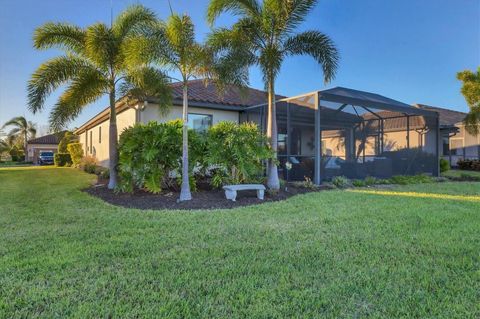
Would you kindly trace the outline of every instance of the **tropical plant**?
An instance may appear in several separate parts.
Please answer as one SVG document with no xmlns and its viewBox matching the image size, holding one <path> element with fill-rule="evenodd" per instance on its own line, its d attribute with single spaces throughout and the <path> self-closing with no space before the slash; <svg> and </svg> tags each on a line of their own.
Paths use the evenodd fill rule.
<svg viewBox="0 0 480 319">
<path fill-rule="evenodd" d="M 54 131 L 58 131 L 78 115 L 85 106 L 97 100 L 106 93 L 109 97 L 110 124 L 109 131 L 109 150 L 110 172 L 109 188 L 114 188 L 117 182 L 117 168 L 118 156 L 117 145 L 116 104 L 117 92 L 127 96 L 127 100 L 136 99 L 143 99 L 146 95 L 157 97 L 161 106 L 168 105 L 170 95 L 166 76 L 156 68 L 146 64 L 139 64 L 125 63 L 129 58 L 127 48 L 144 26 L 155 21 L 155 14 L 150 10 L 140 5 L 135 5 L 128 8 L 113 21 L 111 27 L 99 22 L 85 28 L 65 23 L 47 23 L 34 31 L 34 48 L 39 49 L 58 48 L 66 54 L 51 59 L 41 65 L 33 74 L 28 85 L 29 109 L 35 113 L 43 109 L 46 98 L 53 91 L 63 85 L 68 85 L 52 109 L 50 116 L 50 124 Z"/>
<path fill-rule="evenodd" d="M 334 44 L 328 36 L 318 31 L 313 30 L 296 33 L 295 31 L 315 5 L 317 0 L 265 0 L 261 2 L 257 0 L 211 0 L 208 7 L 207 16 L 208 22 L 212 25 L 221 13 L 230 12 L 240 18 L 230 29 L 220 28 L 214 31 L 210 37 L 209 42 L 213 47 L 222 52 L 227 59 L 232 59 L 247 66 L 255 65 L 259 66 L 262 73 L 265 87 L 268 92 L 268 106 L 267 135 L 272 148 L 276 155 L 278 142 L 277 137 L 276 109 L 275 100 L 275 81 L 285 58 L 295 55 L 308 55 L 312 57 L 322 66 L 325 82 L 329 82 L 335 75 L 337 67 L 338 53 Z M 268 164 L 268 179 L 267 184 L 270 188 L 279 189 L 279 183 L 277 167 L 275 161 L 270 160 Z"/>
<path fill-rule="evenodd" d="M 73 133 L 69 131 L 65 131 L 63 134 L 63 136 L 60 141 L 58 145 L 58 152 L 61 153 L 68 153 L 67 146 L 68 144 L 76 142 L 79 140 L 78 136 Z"/>
<path fill-rule="evenodd" d="M 214 187 L 219 187 L 226 184 L 238 184 L 252 182 L 259 182 L 262 178 L 263 167 L 262 162 L 273 158 L 273 153 L 266 143 L 266 136 L 260 132 L 256 124 L 247 122 L 240 124 L 226 121 L 220 122 L 210 128 L 207 134 L 207 145 L 206 160 L 209 165 L 214 168 L 211 182 Z"/>
<path fill-rule="evenodd" d="M 84 153 L 83 151 L 82 144 L 80 143 L 71 143 L 67 145 L 67 150 L 70 155 L 72 162 L 73 166 L 78 167 L 80 166 L 82 158 Z"/>
<path fill-rule="evenodd" d="M 32 123 L 31 121 L 27 121 L 25 117 L 21 116 L 13 118 L 5 123 L 3 127 L 12 126 L 14 127 L 8 132 L 8 137 L 11 142 L 15 141 L 19 143 L 23 147 L 25 156 L 28 154 L 27 148 L 27 144 L 29 139 L 35 138 L 36 132 L 36 124 Z"/>
<path fill-rule="evenodd" d="M 182 121 L 176 120 L 164 123 L 150 122 L 146 125 L 138 124 L 123 131 L 120 137 L 119 152 L 120 156 L 119 167 L 120 176 L 119 191 L 130 192 L 136 187 L 145 189 L 150 192 L 157 193 L 166 188 L 171 189 L 175 189 L 178 181 L 173 177 L 178 175 L 181 169 L 183 125 Z M 191 130 L 188 135 L 189 141 L 190 165 L 188 166 L 193 171 L 188 172 L 185 176 L 192 176 L 194 167 L 202 166 L 205 152 L 204 148 L 204 144 L 199 134 Z M 193 177 L 189 182 L 195 187 L 195 182 Z"/>
<path fill-rule="evenodd" d="M 133 43 L 131 56 L 137 54 L 133 64 L 139 64 L 138 60 L 143 61 L 153 62 L 171 71 L 179 72 L 181 79 L 175 79 L 182 83 L 183 93 L 183 104 L 182 119 L 184 124 L 182 136 L 182 183 L 179 201 L 191 200 L 191 195 L 188 172 L 190 171 L 188 165 L 189 161 L 188 156 L 188 113 L 188 81 L 193 78 L 202 78 L 206 80 L 214 80 L 220 91 L 225 83 L 236 84 L 243 87 L 247 78 L 245 69 L 238 67 L 237 61 L 229 59 L 215 59 L 215 55 L 211 49 L 195 40 L 194 24 L 188 15 L 179 15 L 172 12 L 166 23 L 159 21 L 146 30 L 143 39 Z"/>
<path fill-rule="evenodd" d="M 457 74 L 457 79 L 463 82 L 461 92 L 465 98 L 470 109 L 470 111 L 464 120 L 466 129 L 468 132 L 474 135 L 478 135 L 480 132 L 480 66 L 475 73 L 469 70 L 465 70 Z"/>
</svg>

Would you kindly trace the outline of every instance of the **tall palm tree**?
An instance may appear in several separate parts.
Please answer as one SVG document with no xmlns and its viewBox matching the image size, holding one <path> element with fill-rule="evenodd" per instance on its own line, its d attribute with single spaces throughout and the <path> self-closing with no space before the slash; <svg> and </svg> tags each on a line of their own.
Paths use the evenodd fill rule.
<svg viewBox="0 0 480 319">
<path fill-rule="evenodd" d="M 11 142 L 16 141 L 22 145 L 25 153 L 25 158 L 28 153 L 27 147 L 27 143 L 29 139 L 35 138 L 36 132 L 36 124 L 32 123 L 31 121 L 27 121 L 26 118 L 22 116 L 18 116 L 13 118 L 5 123 L 3 127 L 12 126 L 14 127 L 8 132 L 8 137 Z"/>
<path fill-rule="evenodd" d="M 470 109 L 470 111 L 465 119 L 466 128 L 469 133 L 476 135 L 480 133 L 480 66 L 475 73 L 469 70 L 462 71 L 457 74 L 457 79 L 463 82 L 462 86 L 461 91 L 465 98 Z"/>
<path fill-rule="evenodd" d="M 228 11 L 240 18 L 230 29 L 220 28 L 214 31 L 209 40 L 211 44 L 220 50 L 226 52 L 227 56 L 234 56 L 246 65 L 258 65 L 263 73 L 263 79 L 268 95 L 268 107 L 267 134 L 272 148 L 276 155 L 277 149 L 277 131 L 275 97 L 275 81 L 285 58 L 294 55 L 308 55 L 312 57 L 322 66 L 325 83 L 333 79 L 336 73 L 338 58 L 338 52 L 333 42 L 327 35 L 315 30 L 297 33 L 295 31 L 315 5 L 318 0 L 265 0 L 261 2 L 257 0 L 211 0 L 207 12 L 208 23 L 213 24 L 220 14 Z M 267 185 L 273 189 L 279 189 L 279 182 L 277 168 L 274 160 L 270 160 L 268 167 L 268 178 Z"/>
<path fill-rule="evenodd" d="M 129 56 L 132 57 L 133 64 L 137 64 L 141 61 L 153 62 L 171 72 L 180 73 L 180 79 L 171 78 L 181 82 L 183 90 L 183 104 L 182 119 L 184 124 L 182 134 L 182 183 L 179 201 L 186 201 L 192 198 L 190 189 L 189 174 L 188 151 L 188 81 L 193 78 L 201 78 L 206 81 L 214 80 L 219 90 L 223 89 L 225 84 L 235 84 L 241 87 L 245 86 L 247 78 L 246 69 L 239 67 L 235 60 L 217 59 L 213 51 L 207 46 L 196 41 L 194 24 L 188 15 L 180 15 L 173 13 L 166 22 L 158 21 L 144 30 L 144 37 L 132 43 Z"/>
<path fill-rule="evenodd" d="M 63 85 L 67 87 L 54 106 L 50 115 L 50 124 L 55 131 L 62 129 L 68 122 L 77 117 L 84 107 L 97 100 L 106 93 L 109 97 L 110 122 L 109 131 L 109 140 L 110 178 L 108 186 L 111 190 L 117 183 L 117 166 L 118 162 L 116 112 L 115 105 L 118 91 L 134 98 L 146 95 L 159 97 L 162 107 L 168 103 L 169 91 L 167 84 L 168 80 L 163 73 L 149 65 L 143 64 L 134 65 L 126 63 L 128 56 L 126 48 L 135 38 L 143 27 L 156 20 L 155 14 L 150 10 L 140 5 L 135 5 L 128 8 L 114 20 L 110 26 L 100 23 L 96 23 L 86 28 L 82 28 L 66 23 L 47 23 L 37 29 L 34 34 L 34 47 L 38 49 L 56 48 L 65 51 L 64 55 L 49 60 L 41 65 L 33 74 L 28 85 L 29 108 L 34 113 L 43 109 L 46 97 L 54 90 Z"/>
</svg>

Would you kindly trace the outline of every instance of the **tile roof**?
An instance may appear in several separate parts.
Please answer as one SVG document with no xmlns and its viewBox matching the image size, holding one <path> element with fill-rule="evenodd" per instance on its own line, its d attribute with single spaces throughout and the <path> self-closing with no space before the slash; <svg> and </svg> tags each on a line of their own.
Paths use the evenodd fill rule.
<svg viewBox="0 0 480 319">
<path fill-rule="evenodd" d="M 28 144 L 59 144 L 61 138 L 60 138 L 59 134 L 48 134 L 50 135 L 45 135 L 40 137 L 28 140 Z"/>
<path fill-rule="evenodd" d="M 426 105 L 422 104 L 415 104 L 415 106 L 419 108 L 437 112 L 438 114 L 439 112 L 439 117 L 440 125 L 443 126 L 451 126 L 463 121 L 466 117 L 467 113 L 457 111 L 449 109 L 431 106 Z"/>
<path fill-rule="evenodd" d="M 188 93 L 189 101 L 199 102 L 212 104 L 245 107 L 267 103 L 267 93 L 264 91 L 248 87 L 243 93 L 239 87 L 232 85 L 227 85 L 223 93 L 218 90 L 216 84 L 211 81 L 206 82 L 201 79 L 197 80 L 192 80 L 188 82 Z M 183 96 L 182 82 L 176 82 L 171 84 L 173 96 L 173 100 L 182 100 Z M 284 98 L 283 96 L 277 95 L 276 98 L 279 99 Z"/>
</svg>

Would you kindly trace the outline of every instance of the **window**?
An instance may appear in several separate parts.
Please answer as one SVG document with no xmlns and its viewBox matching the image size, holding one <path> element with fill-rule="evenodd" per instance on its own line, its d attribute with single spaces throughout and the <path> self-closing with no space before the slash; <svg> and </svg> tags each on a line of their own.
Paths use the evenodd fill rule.
<svg viewBox="0 0 480 319">
<path fill-rule="evenodd" d="M 449 141 L 449 137 L 443 137 L 442 142 L 443 140 L 443 150 L 442 154 L 445 156 L 451 155 L 450 154 L 450 148 Z"/>
<path fill-rule="evenodd" d="M 202 133 L 207 131 L 212 125 L 213 115 L 203 114 L 189 113 L 188 118 L 188 127 L 194 130 L 194 131 Z"/>
<path fill-rule="evenodd" d="M 101 143 L 101 137 L 102 139 L 101 132 L 101 126 L 99 126 L 99 130 L 98 135 L 99 135 L 98 140 L 99 143 Z"/>
<path fill-rule="evenodd" d="M 89 134 L 90 132 L 90 143 L 89 148 L 90 154 L 92 154 L 93 144 L 93 137 L 92 133 L 94 132 L 90 131 Z"/>
</svg>

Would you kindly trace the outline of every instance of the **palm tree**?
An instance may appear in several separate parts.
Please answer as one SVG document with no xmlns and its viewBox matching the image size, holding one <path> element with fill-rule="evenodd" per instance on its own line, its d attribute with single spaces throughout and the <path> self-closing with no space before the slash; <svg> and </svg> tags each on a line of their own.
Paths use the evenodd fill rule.
<svg viewBox="0 0 480 319">
<path fill-rule="evenodd" d="M 127 64 L 128 54 L 126 49 L 139 33 L 142 27 L 156 20 L 155 14 L 150 10 L 140 5 L 135 5 L 128 8 L 114 20 L 110 26 L 100 23 L 96 23 L 84 29 L 67 23 L 47 23 L 36 30 L 34 36 L 34 48 L 39 49 L 56 48 L 65 51 L 64 55 L 49 60 L 41 65 L 33 74 L 28 86 L 29 109 L 34 113 L 43 109 L 46 97 L 54 90 L 63 85 L 67 87 L 54 106 L 50 115 L 50 124 L 54 131 L 59 131 L 70 121 L 79 115 L 82 109 L 102 96 L 108 93 L 110 115 L 109 138 L 110 178 L 108 186 L 111 190 L 117 183 L 117 169 L 118 157 L 117 144 L 116 105 L 117 90 L 134 98 L 140 98 L 146 95 L 159 97 L 162 106 L 167 105 L 169 96 L 168 81 L 163 73 L 149 65 L 143 64 L 135 65 Z"/>
<path fill-rule="evenodd" d="M 214 80 L 219 90 L 223 89 L 225 84 L 233 84 L 243 87 L 247 78 L 245 69 L 238 66 L 234 60 L 222 59 L 216 59 L 214 52 L 207 46 L 195 41 L 195 35 L 194 24 L 188 15 L 179 15 L 172 12 L 166 23 L 159 21 L 145 30 L 143 38 L 133 42 L 130 48 L 133 64 L 139 63 L 138 61 L 147 61 L 152 62 L 172 72 L 180 73 L 180 79 L 170 78 L 182 82 L 183 94 L 183 104 L 182 119 L 184 124 L 182 134 L 182 183 L 179 201 L 184 201 L 192 199 L 189 179 L 188 146 L 188 81 L 193 78 L 202 78 L 206 81 Z"/>
<path fill-rule="evenodd" d="M 480 66 L 475 73 L 469 70 L 462 71 L 457 74 L 457 79 L 463 82 L 462 86 L 461 91 L 465 98 L 470 109 L 470 111 L 465 119 L 466 129 L 470 134 L 476 135 L 480 133 Z"/>
<path fill-rule="evenodd" d="M 316 4 L 317 0 L 265 0 L 261 2 L 257 0 L 211 0 L 208 7 L 207 16 L 208 22 L 212 25 L 221 13 L 230 12 L 240 18 L 230 29 L 220 28 L 214 31 L 210 38 L 209 42 L 228 56 L 234 56 L 246 65 L 258 65 L 263 73 L 263 79 L 268 95 L 268 107 L 267 134 L 272 148 L 276 155 L 277 149 L 277 131 L 275 97 L 275 81 L 285 58 L 294 55 L 308 55 L 312 57 L 322 66 L 325 83 L 333 79 L 337 70 L 338 53 L 334 44 L 328 36 L 318 31 L 295 32 L 296 28 L 304 21 L 307 15 Z M 273 189 L 279 189 L 279 180 L 275 160 L 270 160 L 268 167 L 268 178 L 267 185 Z"/>
<path fill-rule="evenodd" d="M 32 123 L 31 121 L 27 121 L 25 117 L 21 116 L 13 118 L 5 123 L 3 127 L 4 128 L 8 126 L 14 126 L 8 133 L 8 138 L 10 142 L 16 141 L 22 145 L 25 153 L 26 158 L 28 153 L 27 147 L 27 143 L 29 139 L 35 138 L 36 132 L 36 124 Z"/>
</svg>

